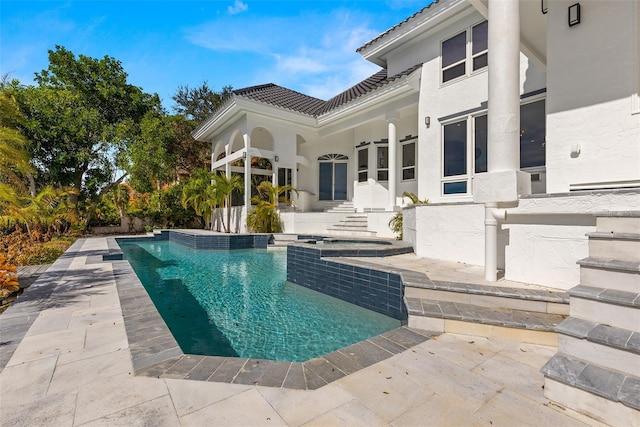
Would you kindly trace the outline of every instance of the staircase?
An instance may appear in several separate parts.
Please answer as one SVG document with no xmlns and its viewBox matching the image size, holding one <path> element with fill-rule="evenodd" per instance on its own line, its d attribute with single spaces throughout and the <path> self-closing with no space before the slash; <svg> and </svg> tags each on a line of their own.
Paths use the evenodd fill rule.
<svg viewBox="0 0 640 427">
<path fill-rule="evenodd" d="M 331 213 L 352 213 L 356 212 L 353 202 L 349 201 L 335 201 L 331 202 L 324 202 L 323 211 Z"/>
<path fill-rule="evenodd" d="M 535 289 L 442 281 L 419 279 L 413 281 L 404 277 L 405 291 L 405 301 L 409 315 L 408 325 L 412 328 L 471 335 L 491 338 L 495 337 L 513 339 L 523 342 L 555 346 L 557 342 L 557 334 L 553 328 L 564 320 L 569 311 L 569 298 L 566 293 L 539 288 Z"/>
<path fill-rule="evenodd" d="M 545 396 L 558 404 L 610 425 L 640 426 L 640 211 L 626 212 L 610 212 L 597 214 L 596 231 L 588 234 L 589 242 L 589 257 L 578 261 L 580 268 L 580 284 L 569 290 L 570 300 L 570 316 L 555 329 L 559 332 L 558 352 L 542 369 L 545 379 Z"/>
<path fill-rule="evenodd" d="M 338 223 L 333 225 L 327 229 L 327 233 L 338 236 L 365 237 L 374 237 L 377 233 L 374 231 L 368 231 L 368 216 L 365 214 L 352 214 L 346 216 Z"/>
</svg>

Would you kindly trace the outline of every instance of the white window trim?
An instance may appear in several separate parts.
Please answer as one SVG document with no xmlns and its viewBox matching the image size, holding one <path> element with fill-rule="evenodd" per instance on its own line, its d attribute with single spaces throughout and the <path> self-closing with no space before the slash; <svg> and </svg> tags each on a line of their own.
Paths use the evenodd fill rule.
<svg viewBox="0 0 640 427">
<path fill-rule="evenodd" d="M 360 183 L 368 182 L 369 176 L 370 161 L 369 156 L 370 154 L 368 150 L 370 145 L 366 145 L 368 146 L 357 148 L 356 159 L 356 164 L 357 182 Z M 367 157 L 366 155 L 367 163 L 367 168 L 361 170 L 360 167 L 360 152 L 363 151 L 367 151 Z M 363 181 L 360 180 L 360 174 L 362 173 L 366 173 L 366 179 Z"/>
<path fill-rule="evenodd" d="M 473 71 L 473 58 L 488 52 L 488 48 L 474 56 L 473 54 L 472 41 L 472 28 L 487 20 L 481 20 L 470 25 L 465 29 L 445 38 L 440 41 L 440 48 L 439 81 L 441 87 L 463 80 L 471 76 L 487 71 L 488 65 L 477 70 Z M 452 68 L 461 63 L 465 62 L 465 74 L 450 80 L 443 82 L 443 74 L 444 70 L 442 63 L 443 54 L 442 50 L 442 46 L 444 42 L 461 34 L 462 32 L 466 32 L 466 55 L 464 59 L 448 66 L 446 69 Z"/>
<path fill-rule="evenodd" d="M 441 180 L 440 185 L 440 196 L 448 199 L 461 198 L 467 198 L 473 195 L 473 185 L 475 173 L 475 125 L 475 118 L 484 115 L 488 115 L 488 109 L 474 111 L 474 113 L 463 115 L 441 122 L 440 148 L 441 152 L 440 173 Z M 467 140 L 466 144 L 467 156 L 467 173 L 463 175 L 444 177 L 444 127 L 450 124 L 459 122 L 466 119 L 467 129 Z M 467 193 L 444 194 L 444 182 L 460 182 L 467 179 Z M 547 97 L 545 92 L 534 96 L 527 97 L 520 100 L 520 107 L 543 100 L 546 102 Z M 520 170 L 532 173 L 546 172 L 546 165 L 540 166 L 520 168 Z"/>
<path fill-rule="evenodd" d="M 376 149 L 375 152 L 376 160 L 375 164 L 376 172 L 375 176 L 377 182 L 388 182 L 389 180 L 390 169 L 391 169 L 389 164 L 386 168 L 379 168 L 378 165 L 378 149 L 381 148 L 387 148 L 387 163 L 389 163 L 389 145 L 390 144 L 387 143 L 383 144 L 377 144 L 375 145 Z M 379 172 L 381 172 L 382 171 L 386 171 L 387 173 L 387 180 L 380 180 L 379 177 Z"/>
<path fill-rule="evenodd" d="M 402 142 L 401 145 L 401 178 L 401 182 L 409 182 L 416 181 L 417 177 L 417 154 L 418 156 L 417 150 L 418 146 L 417 141 L 417 136 L 416 138 Z M 406 166 L 408 167 L 403 166 L 404 162 L 404 146 L 410 144 L 414 144 L 414 166 Z M 408 179 L 404 179 L 404 171 L 410 169 L 414 169 L 414 178 Z"/>
</svg>

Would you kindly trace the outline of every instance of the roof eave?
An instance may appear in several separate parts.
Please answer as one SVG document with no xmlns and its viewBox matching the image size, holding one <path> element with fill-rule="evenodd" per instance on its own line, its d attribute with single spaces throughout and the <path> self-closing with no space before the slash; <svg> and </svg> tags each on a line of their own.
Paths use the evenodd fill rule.
<svg viewBox="0 0 640 427">
<path fill-rule="evenodd" d="M 440 0 L 440 1 L 423 10 L 419 15 L 397 27 L 390 30 L 357 50 L 363 58 L 377 65 L 386 67 L 388 52 L 396 48 L 402 44 L 425 33 L 429 33 L 454 15 L 467 8 L 472 8 L 471 4 L 466 0 Z"/>
</svg>

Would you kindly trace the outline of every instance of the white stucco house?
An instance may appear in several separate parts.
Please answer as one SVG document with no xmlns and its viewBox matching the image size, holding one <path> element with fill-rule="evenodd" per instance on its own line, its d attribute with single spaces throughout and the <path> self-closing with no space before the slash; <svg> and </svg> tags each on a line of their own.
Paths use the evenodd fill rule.
<svg viewBox="0 0 640 427">
<path fill-rule="evenodd" d="M 495 280 L 500 269 L 507 279 L 567 289 L 579 283 L 577 260 L 587 256 L 587 232 L 595 230 L 594 212 L 640 210 L 640 1 L 552 0 L 439 0 L 426 7 L 357 49 L 363 59 L 381 66 L 380 71 L 326 102 L 273 84 L 236 89 L 229 101 L 193 132 L 195 139 L 212 142 L 212 169 L 245 176 L 244 206 L 249 206 L 251 182 L 261 175 L 277 184 L 291 184 L 300 190 L 295 211 L 284 213 L 286 233 L 324 233 L 345 214 L 318 212 L 342 204 L 366 217 L 369 232 L 389 238 L 388 219 L 406 204 L 401 195 L 407 190 L 430 204 L 404 208 L 405 239 L 413 243 L 417 255 L 485 266 L 487 280 Z"/>
</svg>

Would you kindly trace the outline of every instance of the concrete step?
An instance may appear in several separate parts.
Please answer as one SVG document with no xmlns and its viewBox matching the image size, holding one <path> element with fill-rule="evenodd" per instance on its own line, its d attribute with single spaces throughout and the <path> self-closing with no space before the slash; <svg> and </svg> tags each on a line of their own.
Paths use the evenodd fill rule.
<svg viewBox="0 0 640 427">
<path fill-rule="evenodd" d="M 589 241 L 589 257 L 600 259 L 614 259 L 620 261 L 635 262 L 640 263 L 640 234 L 634 233 L 617 233 L 593 232 L 587 234 Z"/>
<path fill-rule="evenodd" d="M 618 328 L 581 319 L 569 317 L 556 327 L 556 331 L 560 333 L 558 346 L 563 354 L 593 364 L 601 366 L 614 366 L 616 370 L 624 374 L 640 378 L 640 332 Z"/>
<path fill-rule="evenodd" d="M 601 259 L 589 257 L 582 259 L 577 262 L 580 266 L 580 284 L 585 285 L 599 287 L 605 286 L 610 289 L 636 293 L 640 293 L 640 263 L 634 262 L 621 261 L 612 259 Z"/>
<path fill-rule="evenodd" d="M 375 237 L 377 234 L 377 232 L 354 228 L 352 229 L 346 229 L 331 227 L 326 230 L 329 235 L 336 236 L 340 236 L 363 237 Z"/>
<path fill-rule="evenodd" d="M 599 213 L 596 222 L 596 231 L 608 233 L 640 233 L 640 211 L 627 211 L 623 212 L 611 212 Z"/>
<path fill-rule="evenodd" d="M 570 313 L 571 317 L 575 317 L 619 328 L 640 331 L 640 293 L 622 291 L 611 289 L 581 285 L 578 285 L 568 291 L 570 298 Z"/>
<path fill-rule="evenodd" d="M 563 354 L 558 353 L 549 360 L 541 370 L 545 377 L 545 396 L 549 399 L 562 405 L 573 409 L 609 425 L 637 426 L 640 421 L 640 378 L 628 375 Z"/>
<path fill-rule="evenodd" d="M 470 304 L 491 308 L 499 308 L 565 315 L 569 315 L 569 296 L 566 292 L 507 287 L 439 281 L 434 280 L 424 283 L 418 283 L 405 286 L 405 296 L 415 298 Z"/>
<path fill-rule="evenodd" d="M 461 303 L 405 297 L 405 301 L 409 316 L 408 323 L 410 327 L 427 330 L 472 335 L 486 337 L 496 337 L 512 339 L 524 342 L 547 345 L 557 345 L 557 334 L 554 329 L 566 316 L 555 314 L 525 311 L 502 308 L 493 308 Z"/>
</svg>

